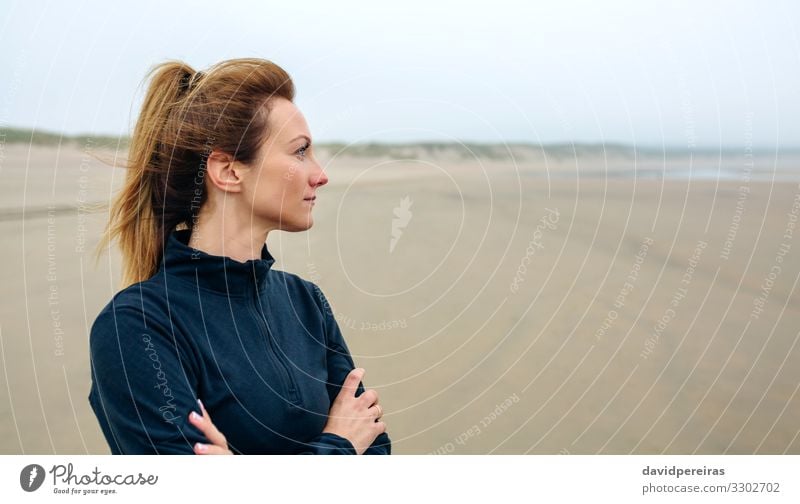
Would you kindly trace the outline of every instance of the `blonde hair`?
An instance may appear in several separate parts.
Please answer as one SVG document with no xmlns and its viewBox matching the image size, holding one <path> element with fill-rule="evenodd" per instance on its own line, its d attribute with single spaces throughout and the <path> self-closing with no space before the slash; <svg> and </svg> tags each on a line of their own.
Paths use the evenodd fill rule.
<svg viewBox="0 0 800 504">
<path fill-rule="evenodd" d="M 109 221 L 98 248 L 98 254 L 116 239 L 122 254 L 123 266 L 122 288 L 151 277 L 158 270 L 167 238 L 174 229 L 186 226 L 190 230 L 206 197 L 204 180 L 206 159 L 212 150 L 220 150 L 229 154 L 236 160 L 247 164 L 254 161 L 258 151 L 269 135 L 268 116 L 271 102 L 276 96 L 294 101 L 294 86 L 288 74 L 275 63 L 254 57 L 222 61 L 205 72 L 196 72 L 188 65 L 179 61 L 168 61 L 151 68 L 144 80 L 151 79 L 131 138 L 126 166 L 127 172 L 123 188 L 112 202 Z"/>
</svg>

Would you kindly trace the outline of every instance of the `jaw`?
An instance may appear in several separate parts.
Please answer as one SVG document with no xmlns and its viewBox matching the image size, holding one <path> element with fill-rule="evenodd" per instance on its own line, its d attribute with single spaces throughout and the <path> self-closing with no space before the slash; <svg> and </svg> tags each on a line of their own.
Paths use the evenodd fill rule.
<svg viewBox="0 0 800 504">
<path fill-rule="evenodd" d="M 310 209 L 306 209 L 305 213 L 298 211 L 291 215 L 284 218 L 280 224 L 280 229 L 285 231 L 294 232 L 304 231 L 310 229 L 313 225 L 314 222 L 312 213 Z"/>
</svg>

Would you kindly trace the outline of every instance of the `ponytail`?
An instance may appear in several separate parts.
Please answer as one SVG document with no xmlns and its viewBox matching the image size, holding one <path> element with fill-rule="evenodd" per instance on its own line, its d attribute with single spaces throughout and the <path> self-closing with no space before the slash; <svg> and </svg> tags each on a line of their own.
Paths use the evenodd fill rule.
<svg viewBox="0 0 800 504">
<path fill-rule="evenodd" d="M 158 270 L 166 241 L 172 232 L 182 226 L 191 228 L 206 197 L 204 179 L 205 160 L 212 149 L 219 149 L 233 155 L 234 159 L 246 163 L 254 161 L 258 149 L 268 137 L 267 102 L 277 96 L 293 101 L 294 88 L 288 73 L 273 63 L 262 59 L 246 58 L 225 61 L 216 65 L 204 74 L 179 61 L 169 61 L 156 66 L 146 75 L 150 82 L 130 141 L 124 185 L 112 203 L 107 227 L 98 248 L 98 252 L 117 240 L 123 259 L 123 288 L 151 277 Z"/>
</svg>

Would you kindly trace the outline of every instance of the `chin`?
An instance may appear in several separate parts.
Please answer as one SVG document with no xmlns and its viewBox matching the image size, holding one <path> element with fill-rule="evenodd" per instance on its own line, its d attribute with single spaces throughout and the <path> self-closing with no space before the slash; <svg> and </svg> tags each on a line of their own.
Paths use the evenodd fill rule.
<svg viewBox="0 0 800 504">
<path fill-rule="evenodd" d="M 281 226 L 281 230 L 291 232 L 296 232 L 305 231 L 309 229 L 313 226 L 313 218 L 307 218 L 309 219 L 294 221 L 284 221 Z"/>
</svg>

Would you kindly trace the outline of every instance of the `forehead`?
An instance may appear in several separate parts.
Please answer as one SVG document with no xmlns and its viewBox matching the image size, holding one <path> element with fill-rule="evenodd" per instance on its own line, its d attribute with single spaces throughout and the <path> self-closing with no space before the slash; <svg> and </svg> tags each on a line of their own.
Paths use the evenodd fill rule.
<svg viewBox="0 0 800 504">
<path fill-rule="evenodd" d="M 283 98 L 278 98 L 272 102 L 269 114 L 269 123 L 273 138 L 277 141 L 289 141 L 300 135 L 305 135 L 310 137 L 309 129 L 305 118 L 295 104 L 290 101 Z"/>
</svg>

